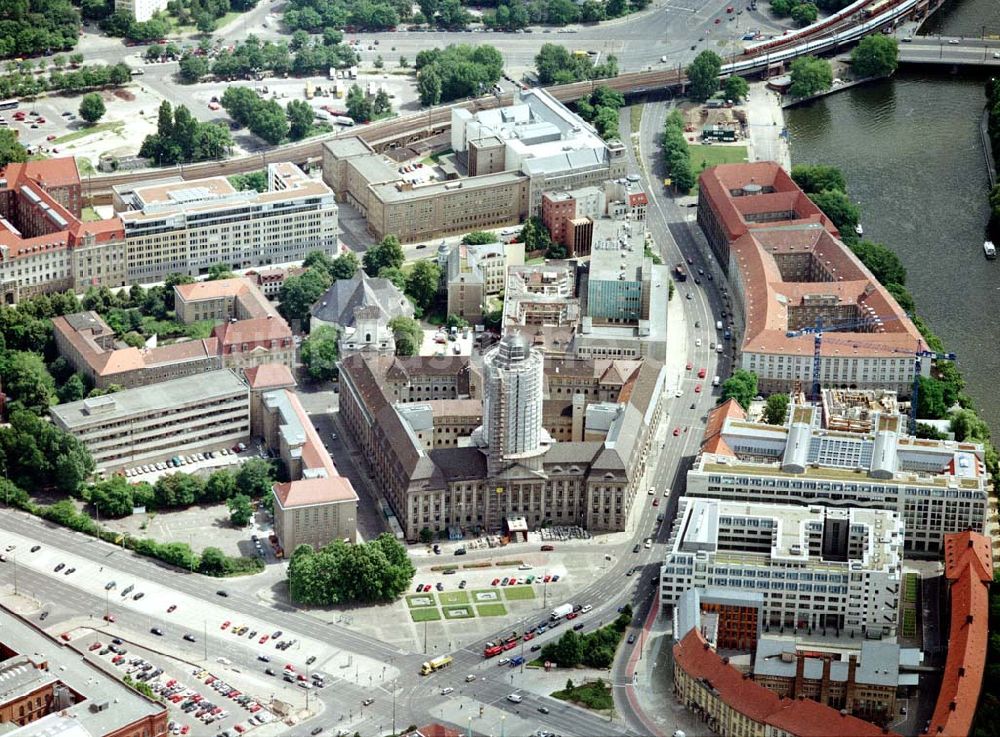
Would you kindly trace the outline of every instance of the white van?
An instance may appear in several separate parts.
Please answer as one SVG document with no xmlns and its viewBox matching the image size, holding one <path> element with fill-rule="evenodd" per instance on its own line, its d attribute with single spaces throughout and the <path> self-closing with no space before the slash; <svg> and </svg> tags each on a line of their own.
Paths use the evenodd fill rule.
<svg viewBox="0 0 1000 737">
<path fill-rule="evenodd" d="M 721 320 L 717 320 L 719 321 L 716 321 L 716 329 L 720 331 L 723 329 L 723 324 Z"/>
<path fill-rule="evenodd" d="M 714 375 L 712 382 L 712 386 L 719 386 L 720 382 L 720 378 L 717 374 L 715 377 Z"/>
<path fill-rule="evenodd" d="M 716 346 L 716 351 L 719 355 L 723 353 L 723 348 L 721 343 Z"/>
</svg>

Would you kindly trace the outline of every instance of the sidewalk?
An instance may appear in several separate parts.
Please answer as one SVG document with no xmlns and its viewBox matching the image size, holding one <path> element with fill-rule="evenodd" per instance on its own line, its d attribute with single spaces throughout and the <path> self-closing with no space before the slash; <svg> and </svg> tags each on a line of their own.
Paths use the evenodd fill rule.
<svg viewBox="0 0 1000 737">
<path fill-rule="evenodd" d="M 748 160 L 753 161 L 777 161 L 789 172 L 791 168 L 790 152 L 787 140 L 781 134 L 785 127 L 780 97 L 777 93 L 767 89 L 765 83 L 755 83 L 750 85 L 750 90 L 746 105 L 749 135 L 748 142 Z"/>
</svg>

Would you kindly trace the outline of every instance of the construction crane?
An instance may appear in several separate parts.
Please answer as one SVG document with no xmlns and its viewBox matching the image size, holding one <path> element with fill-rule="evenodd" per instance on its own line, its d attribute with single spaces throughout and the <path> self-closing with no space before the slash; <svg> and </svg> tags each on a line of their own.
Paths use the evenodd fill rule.
<svg viewBox="0 0 1000 737">
<path fill-rule="evenodd" d="M 913 356 L 914 360 L 914 374 L 909 421 L 909 433 L 915 433 L 919 398 L 919 381 L 921 374 L 923 359 L 955 361 L 957 357 L 955 353 L 943 353 L 923 349 L 918 346 L 914 351 L 886 345 L 870 344 L 869 347 L 876 348 L 889 352 Z M 822 318 L 817 318 L 816 325 L 785 333 L 789 338 L 810 334 L 814 336 L 813 379 L 813 399 L 820 399 L 821 350 L 824 332 L 828 331 L 849 330 L 861 327 L 868 327 L 871 323 L 852 321 L 844 321 L 825 327 Z M 826 338 L 826 342 L 856 346 L 858 342 L 834 338 Z M 883 318 L 883 321 L 900 319 L 896 317 Z"/>
</svg>

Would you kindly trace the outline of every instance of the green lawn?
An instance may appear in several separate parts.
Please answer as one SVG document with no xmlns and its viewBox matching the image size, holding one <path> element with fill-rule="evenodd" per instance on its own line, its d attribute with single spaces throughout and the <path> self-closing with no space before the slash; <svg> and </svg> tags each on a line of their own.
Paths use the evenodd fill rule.
<svg viewBox="0 0 1000 737">
<path fill-rule="evenodd" d="M 611 689 L 601 680 L 584 684 L 554 692 L 550 695 L 558 699 L 575 703 L 590 709 L 603 711 L 613 709 L 613 699 Z"/>
<path fill-rule="evenodd" d="M 643 104 L 635 104 L 630 107 L 630 119 L 631 133 L 634 135 L 640 133 L 641 120 L 643 112 Z"/>
<path fill-rule="evenodd" d="M 503 590 L 505 598 L 508 600 L 526 600 L 535 598 L 535 593 L 531 586 L 524 585 L 524 586 L 505 587 Z"/>
<path fill-rule="evenodd" d="M 101 218 L 93 207 L 88 206 L 81 209 L 81 219 L 85 222 L 89 222 L 100 221 Z"/>
<path fill-rule="evenodd" d="M 421 594 L 410 595 L 406 597 L 407 604 L 410 608 L 431 607 L 436 607 L 437 604 L 433 593 L 425 593 Z M 422 599 L 429 599 L 431 603 L 419 603 L 417 602 Z"/>
<path fill-rule="evenodd" d="M 477 614 L 481 617 L 503 616 L 506 615 L 506 607 L 501 603 L 492 603 L 488 604 L 476 605 Z"/>
<path fill-rule="evenodd" d="M 748 154 L 746 146 L 688 144 L 690 159 L 693 171 L 698 174 L 705 168 L 726 163 L 741 163 L 746 161 Z"/>
<path fill-rule="evenodd" d="M 916 604 L 917 598 L 919 581 L 919 577 L 917 574 L 909 573 L 904 576 L 904 602 Z"/>
<path fill-rule="evenodd" d="M 446 619 L 470 619 L 475 618 L 476 613 L 472 606 L 454 606 L 450 607 L 443 607 L 444 615 Z"/>
<path fill-rule="evenodd" d="M 97 133 L 110 130 L 116 133 L 120 133 L 126 124 L 120 120 L 116 122 L 111 122 L 99 123 L 95 125 L 86 127 L 68 134 L 56 138 L 52 143 L 56 145 L 63 144 Z"/>
<path fill-rule="evenodd" d="M 78 169 L 80 174 L 85 176 L 89 174 L 96 174 L 97 172 L 95 168 L 89 159 L 85 157 L 76 157 Z"/>
<path fill-rule="evenodd" d="M 904 609 L 902 613 L 903 617 L 901 632 L 904 637 L 914 637 L 916 634 L 916 612 L 912 609 Z"/>
<path fill-rule="evenodd" d="M 423 607 L 425 608 L 410 609 L 411 620 L 415 622 L 436 621 L 441 620 L 441 612 L 435 607 Z"/>
<path fill-rule="evenodd" d="M 461 590 L 457 591 L 442 592 L 438 595 L 441 605 L 457 605 L 469 603 L 469 595 L 467 591 Z"/>
</svg>

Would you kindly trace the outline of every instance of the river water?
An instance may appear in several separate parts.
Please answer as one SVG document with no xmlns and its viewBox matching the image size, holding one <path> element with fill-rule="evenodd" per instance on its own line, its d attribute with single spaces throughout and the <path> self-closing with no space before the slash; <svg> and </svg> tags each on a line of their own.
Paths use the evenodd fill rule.
<svg viewBox="0 0 1000 737">
<path fill-rule="evenodd" d="M 809 106 L 786 111 L 793 163 L 826 163 L 838 166 L 845 173 L 851 198 L 861 203 L 865 238 L 887 245 L 899 255 L 908 271 L 908 284 L 920 313 L 957 357 L 970 394 L 996 437 L 1000 437 L 1000 326 L 996 313 L 1000 302 L 1000 261 L 986 262 L 981 248 L 988 216 L 987 196 L 988 180 L 978 123 L 985 103 L 982 75 L 904 70 L 894 80 L 865 86 L 829 96 Z M 1000 3 L 995 0 L 959 0 L 940 10 L 932 32 L 948 35 L 980 35 L 984 23 L 987 34 L 1000 32 Z"/>
</svg>

